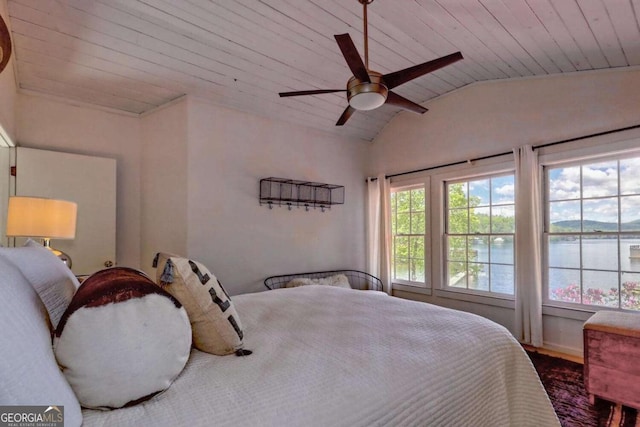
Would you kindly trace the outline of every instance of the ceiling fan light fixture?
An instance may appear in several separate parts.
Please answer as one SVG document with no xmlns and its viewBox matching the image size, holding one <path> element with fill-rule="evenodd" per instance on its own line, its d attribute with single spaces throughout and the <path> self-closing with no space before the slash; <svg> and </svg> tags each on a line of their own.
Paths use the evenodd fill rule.
<svg viewBox="0 0 640 427">
<path fill-rule="evenodd" d="M 375 109 L 379 107 L 384 104 L 386 100 L 385 96 L 377 92 L 363 92 L 356 94 L 349 99 L 349 105 L 357 110 L 367 111 Z"/>
<path fill-rule="evenodd" d="M 371 82 L 363 82 L 353 76 L 349 81 L 347 87 L 349 105 L 356 110 L 367 111 L 375 109 L 379 107 L 385 103 L 387 98 L 388 90 L 381 79 L 381 74 L 373 71 L 369 71 L 369 75 Z"/>
</svg>

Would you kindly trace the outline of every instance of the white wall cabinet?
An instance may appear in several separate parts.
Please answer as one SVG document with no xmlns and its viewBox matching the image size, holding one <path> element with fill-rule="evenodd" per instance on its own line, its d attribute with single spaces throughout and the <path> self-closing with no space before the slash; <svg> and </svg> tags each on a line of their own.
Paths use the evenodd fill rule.
<svg viewBox="0 0 640 427">
<path fill-rule="evenodd" d="M 18 147 L 15 154 L 16 175 L 15 180 L 15 194 L 19 196 L 29 196 L 61 199 L 76 202 L 78 207 L 76 238 L 72 240 L 52 240 L 51 246 L 69 254 L 72 259 L 72 269 L 76 275 L 89 274 L 115 264 L 116 256 L 116 160 L 114 159 Z M 24 240 L 16 240 L 16 246 L 21 245 Z"/>
</svg>

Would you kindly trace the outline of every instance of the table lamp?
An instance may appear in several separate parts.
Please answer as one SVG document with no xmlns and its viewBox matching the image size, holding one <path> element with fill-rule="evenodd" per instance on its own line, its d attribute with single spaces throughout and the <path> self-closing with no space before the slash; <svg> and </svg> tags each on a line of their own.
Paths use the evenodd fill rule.
<svg viewBox="0 0 640 427">
<path fill-rule="evenodd" d="M 72 264 L 71 258 L 65 253 L 50 246 L 50 239 L 74 239 L 76 231 L 77 207 L 76 203 L 63 200 L 33 197 L 14 196 L 9 198 L 6 233 L 7 237 L 31 237 L 43 239 L 43 245 L 58 257 L 70 268 Z"/>
</svg>

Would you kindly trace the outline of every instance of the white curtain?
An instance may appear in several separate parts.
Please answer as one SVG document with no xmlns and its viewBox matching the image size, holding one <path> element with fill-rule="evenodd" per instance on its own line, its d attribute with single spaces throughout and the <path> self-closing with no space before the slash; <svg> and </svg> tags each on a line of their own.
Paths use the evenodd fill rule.
<svg viewBox="0 0 640 427">
<path fill-rule="evenodd" d="M 515 263 L 515 300 L 516 304 L 515 313 L 515 328 L 516 336 L 520 341 L 540 348 L 543 344 L 542 327 L 542 289 L 541 224 L 539 167 L 538 163 L 537 152 L 533 150 L 531 145 L 514 148 L 515 166 L 515 177 L 517 186 L 516 197 Z"/>
<path fill-rule="evenodd" d="M 385 287 L 387 293 L 391 294 L 392 288 L 390 272 L 390 180 L 381 175 L 376 178 L 370 178 L 367 180 L 368 192 L 368 204 L 366 230 L 367 243 L 366 264 L 369 273 L 381 279 Z"/>
</svg>

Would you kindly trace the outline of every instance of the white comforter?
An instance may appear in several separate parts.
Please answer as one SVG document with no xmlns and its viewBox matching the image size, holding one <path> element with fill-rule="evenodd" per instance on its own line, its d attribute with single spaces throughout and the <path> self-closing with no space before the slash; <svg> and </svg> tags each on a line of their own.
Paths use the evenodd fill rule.
<svg viewBox="0 0 640 427">
<path fill-rule="evenodd" d="M 245 347 L 254 353 L 248 357 L 214 356 L 194 350 L 185 370 L 166 392 L 138 406 L 106 412 L 83 410 L 85 426 L 412 426 L 494 427 L 509 426 L 560 426 L 555 413 L 526 354 L 505 328 L 478 316 L 387 296 L 383 293 L 316 286 L 307 286 L 233 297 L 245 331 Z"/>
</svg>

